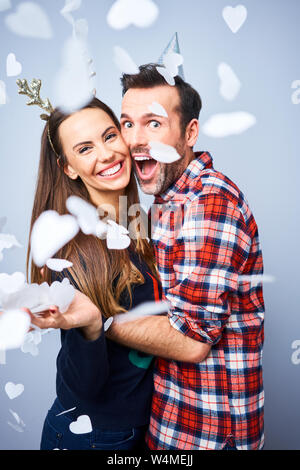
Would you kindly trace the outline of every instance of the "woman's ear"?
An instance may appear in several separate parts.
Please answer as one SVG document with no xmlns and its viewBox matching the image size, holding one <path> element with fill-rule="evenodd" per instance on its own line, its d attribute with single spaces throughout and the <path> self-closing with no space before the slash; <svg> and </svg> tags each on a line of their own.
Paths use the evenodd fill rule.
<svg viewBox="0 0 300 470">
<path fill-rule="evenodd" d="M 71 165 L 67 164 L 68 165 L 65 165 L 63 170 L 64 172 L 70 179 L 75 180 L 78 178 L 78 173 L 73 169 Z"/>
<path fill-rule="evenodd" d="M 195 118 L 191 120 L 187 126 L 185 136 L 186 140 L 186 144 L 190 147 L 192 147 L 195 145 L 198 138 L 199 132 L 199 121 Z"/>
</svg>

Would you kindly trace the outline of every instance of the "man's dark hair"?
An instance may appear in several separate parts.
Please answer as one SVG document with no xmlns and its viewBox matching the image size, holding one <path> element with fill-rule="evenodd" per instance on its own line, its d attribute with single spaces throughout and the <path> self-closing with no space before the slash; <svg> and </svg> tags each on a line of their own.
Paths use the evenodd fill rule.
<svg viewBox="0 0 300 470">
<path fill-rule="evenodd" d="M 198 119 L 202 105 L 201 97 L 195 89 L 191 85 L 184 81 L 178 74 L 174 79 L 175 81 L 175 86 L 178 91 L 180 99 L 180 104 L 178 108 L 178 111 L 180 115 L 180 122 L 182 135 L 184 135 L 188 123 L 193 119 Z M 162 85 L 167 85 L 167 83 L 162 75 L 157 71 L 156 67 L 163 67 L 159 64 L 149 63 L 151 64 L 140 65 L 138 74 L 125 74 L 121 77 L 122 91 L 123 96 L 130 88 L 151 88 Z"/>
</svg>

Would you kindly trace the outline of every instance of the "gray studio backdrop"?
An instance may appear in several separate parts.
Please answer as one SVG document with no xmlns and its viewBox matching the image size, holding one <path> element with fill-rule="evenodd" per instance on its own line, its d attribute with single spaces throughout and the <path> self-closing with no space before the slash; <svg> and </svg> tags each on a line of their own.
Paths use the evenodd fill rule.
<svg viewBox="0 0 300 470">
<path fill-rule="evenodd" d="M 155 0 L 160 12 L 157 21 L 151 26 L 144 29 L 133 26 L 117 31 L 108 26 L 105 18 L 114 0 L 83 0 L 81 9 L 73 13 L 75 18 L 86 18 L 89 23 L 89 44 L 97 75 L 97 95 L 119 114 L 121 95 L 118 70 L 113 61 L 113 45 L 123 46 L 138 64 L 156 61 L 174 32 L 178 32 L 186 80 L 192 83 L 202 96 L 203 108 L 200 118 L 201 127 L 213 114 L 237 111 L 246 111 L 256 116 L 257 124 L 240 135 L 218 139 L 206 136 L 201 131 L 196 149 L 207 150 L 213 154 L 215 166 L 236 182 L 246 195 L 258 224 L 264 257 L 265 273 L 275 276 L 276 281 L 265 285 L 264 292 L 266 307 L 264 361 L 266 449 L 300 449 L 300 355 L 291 345 L 300 339 L 299 290 L 299 201 L 298 194 L 299 150 L 300 96 L 292 86 L 300 77 L 300 67 L 298 47 L 300 40 L 300 0 Z M 41 0 L 37 2 L 46 11 L 54 33 L 51 39 L 37 39 L 15 35 L 5 26 L 5 17 L 14 12 L 21 1 L 11 0 L 11 8 L 0 12 L 0 80 L 5 81 L 8 98 L 7 104 L 0 106 L 0 216 L 8 216 L 4 232 L 15 234 L 23 247 L 5 251 L 0 271 L 10 273 L 25 270 L 25 256 L 39 154 L 40 137 L 43 126 L 38 109 L 25 107 L 26 98 L 17 94 L 16 78 L 43 78 L 43 96 L 53 96 L 54 77 L 61 64 L 61 45 L 71 35 L 71 27 L 59 13 L 65 0 Z M 54 332 L 44 336 L 37 357 L 15 350 L 6 353 L 6 364 L 0 364 L 0 449 L 38 449 L 43 419 L 55 396 L 56 355 L 59 349 L 59 334 Z M 243 85 L 235 101 L 227 101 L 220 95 L 217 69 L 221 62 L 229 63 Z M 242 2 L 248 10 L 247 20 L 236 34 L 231 31 L 222 17 L 222 9 L 228 5 L 235 6 Z M 19 77 L 6 77 L 6 57 L 12 51 L 24 69 Z M 25 391 L 18 397 L 10 401 L 3 388 L 8 381 L 25 384 Z M 17 424 L 10 410 L 17 413 L 26 425 L 21 432 L 9 425 L 8 421 Z M 142 200 L 148 207 L 152 198 L 142 196 Z"/>
</svg>

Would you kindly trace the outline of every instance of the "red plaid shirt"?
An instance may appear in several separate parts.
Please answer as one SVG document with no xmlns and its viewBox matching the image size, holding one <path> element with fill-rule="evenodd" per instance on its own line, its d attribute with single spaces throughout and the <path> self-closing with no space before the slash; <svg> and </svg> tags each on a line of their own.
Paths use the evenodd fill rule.
<svg viewBox="0 0 300 470">
<path fill-rule="evenodd" d="M 222 449 L 226 443 L 234 441 L 238 449 L 260 449 L 263 445 L 263 416 L 264 396 L 262 374 L 262 359 L 264 306 L 262 284 L 257 282 L 242 281 L 241 275 L 262 274 L 263 264 L 256 223 L 243 195 L 234 183 L 221 173 L 213 169 L 211 156 L 207 153 L 197 153 L 195 158 L 189 165 L 178 181 L 156 200 L 151 210 L 153 243 L 165 297 L 171 302 L 169 321 L 175 329 L 197 340 L 211 345 L 211 351 L 205 360 L 196 364 L 158 358 L 156 362 L 151 420 L 146 442 L 150 449 Z"/>
</svg>

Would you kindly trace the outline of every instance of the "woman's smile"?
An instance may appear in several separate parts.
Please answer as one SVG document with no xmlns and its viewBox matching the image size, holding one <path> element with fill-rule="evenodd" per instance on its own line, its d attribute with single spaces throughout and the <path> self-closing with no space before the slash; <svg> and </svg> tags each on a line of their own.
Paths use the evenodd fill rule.
<svg viewBox="0 0 300 470">
<path fill-rule="evenodd" d="M 96 176 L 102 178 L 111 179 L 118 178 L 123 172 L 126 164 L 126 160 L 120 160 L 118 161 L 113 163 L 105 168 L 105 169 L 98 172 Z"/>
</svg>

